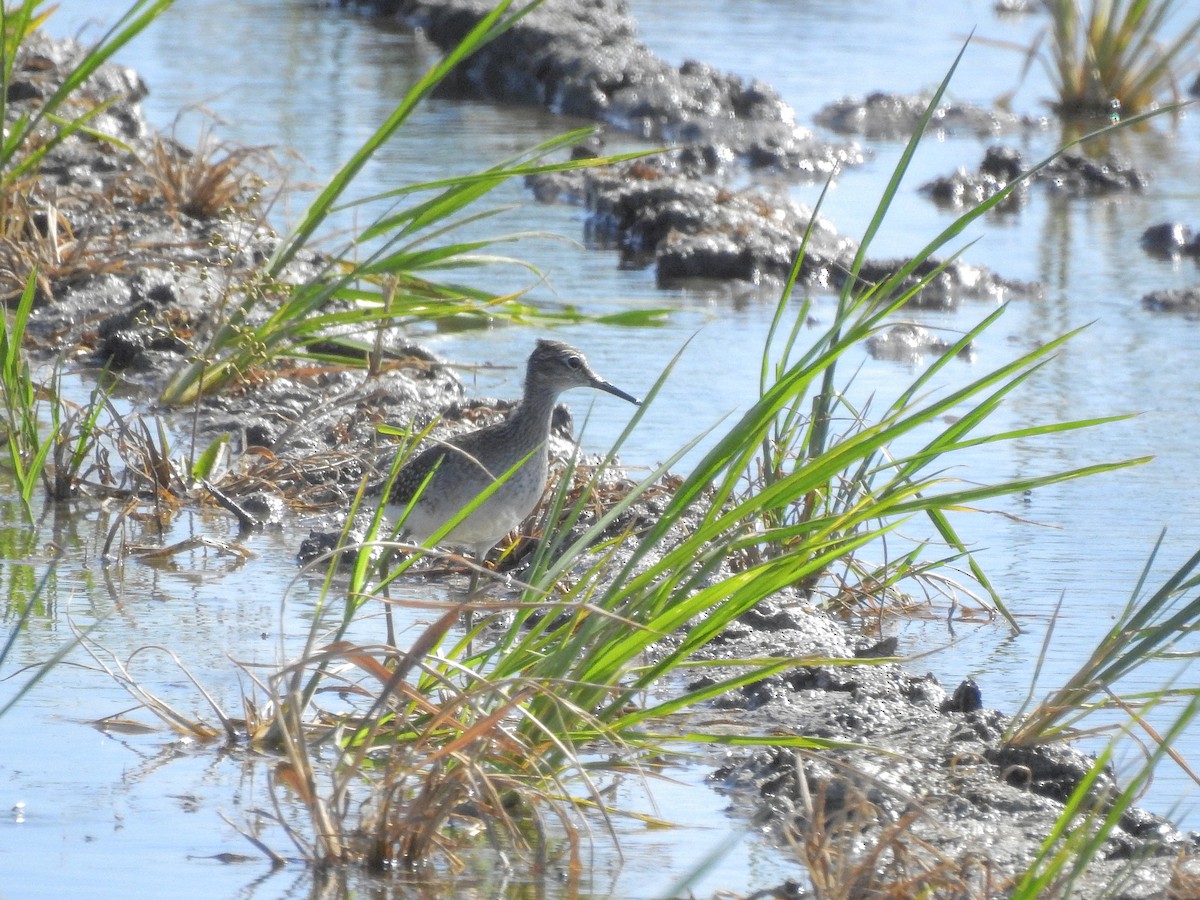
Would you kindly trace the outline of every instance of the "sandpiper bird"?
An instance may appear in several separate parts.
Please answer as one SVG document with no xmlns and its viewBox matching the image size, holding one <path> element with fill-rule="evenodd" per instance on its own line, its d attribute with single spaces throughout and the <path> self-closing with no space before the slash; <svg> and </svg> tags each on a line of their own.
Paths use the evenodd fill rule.
<svg viewBox="0 0 1200 900">
<path fill-rule="evenodd" d="M 441 543 L 470 548 L 481 565 L 488 552 L 531 513 L 544 492 L 548 474 L 548 442 L 553 412 L 561 392 L 578 387 L 588 387 L 607 392 L 639 406 L 641 401 L 597 376 L 579 350 L 559 341 L 539 340 L 528 360 L 522 401 L 504 421 L 455 437 L 422 451 L 398 472 L 386 501 L 386 513 L 395 521 L 407 513 L 402 529 L 411 539 L 422 543 L 494 482 L 509 475 L 494 493 L 448 534 Z M 467 595 L 474 593 L 478 572 L 473 572 Z"/>
</svg>

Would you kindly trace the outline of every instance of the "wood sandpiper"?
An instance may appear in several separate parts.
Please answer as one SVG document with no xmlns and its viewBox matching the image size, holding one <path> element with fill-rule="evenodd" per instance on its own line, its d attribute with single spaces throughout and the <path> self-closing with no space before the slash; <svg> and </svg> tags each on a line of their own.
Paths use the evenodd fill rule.
<svg viewBox="0 0 1200 900">
<path fill-rule="evenodd" d="M 522 401 L 505 420 L 429 447 L 404 465 L 396 477 L 386 501 L 386 512 L 394 522 L 407 513 L 403 529 L 410 539 L 423 543 L 496 480 L 509 476 L 493 494 L 443 538 L 442 543 L 470 548 L 481 565 L 489 551 L 510 531 L 519 525 L 533 510 L 543 495 L 548 475 L 548 441 L 553 413 L 560 393 L 573 388 L 588 387 L 609 393 L 639 406 L 641 401 L 597 376 L 580 351 L 564 343 L 542 339 L 528 358 Z M 478 572 L 473 572 L 467 596 L 474 594 Z"/>
</svg>

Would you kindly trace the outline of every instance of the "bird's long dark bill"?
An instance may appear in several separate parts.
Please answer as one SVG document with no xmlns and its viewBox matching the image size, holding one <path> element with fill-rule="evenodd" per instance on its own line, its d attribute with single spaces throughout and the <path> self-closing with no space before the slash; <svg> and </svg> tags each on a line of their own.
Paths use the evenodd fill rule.
<svg viewBox="0 0 1200 900">
<path fill-rule="evenodd" d="M 595 388 L 621 398 L 635 405 L 641 406 L 641 400 L 625 392 L 611 384 L 598 378 L 593 384 Z"/>
</svg>

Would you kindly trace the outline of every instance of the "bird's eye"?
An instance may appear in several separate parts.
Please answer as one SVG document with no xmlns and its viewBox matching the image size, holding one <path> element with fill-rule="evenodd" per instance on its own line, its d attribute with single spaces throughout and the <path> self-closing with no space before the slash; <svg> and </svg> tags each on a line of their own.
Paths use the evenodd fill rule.
<svg viewBox="0 0 1200 900">
<path fill-rule="evenodd" d="M 569 356 L 566 360 L 566 364 L 570 369 L 575 370 L 579 369 L 581 365 L 581 359 L 577 356 Z"/>
</svg>

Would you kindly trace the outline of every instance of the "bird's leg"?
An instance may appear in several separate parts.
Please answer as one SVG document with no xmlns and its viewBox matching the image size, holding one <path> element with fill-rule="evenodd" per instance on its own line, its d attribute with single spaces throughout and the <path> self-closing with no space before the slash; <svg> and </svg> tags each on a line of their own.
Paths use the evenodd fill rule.
<svg viewBox="0 0 1200 900">
<path fill-rule="evenodd" d="M 474 599 L 478 589 L 479 573 L 479 566 L 483 564 L 483 557 L 476 551 L 473 555 L 473 564 L 470 569 L 469 582 L 465 597 L 468 602 Z"/>
<path fill-rule="evenodd" d="M 379 566 L 380 579 L 384 581 L 383 600 L 385 612 L 386 628 L 386 638 L 388 646 L 396 648 L 396 641 L 392 607 L 390 600 L 390 582 L 386 581 L 390 562 L 394 561 L 396 553 L 395 549 L 387 549 L 381 556 Z"/>
<path fill-rule="evenodd" d="M 486 557 L 491 549 L 491 545 L 477 545 L 473 548 L 474 564 L 471 569 L 470 577 L 465 600 L 467 604 L 466 625 L 468 632 L 473 628 L 473 610 L 470 605 L 479 592 L 479 582 L 480 570 L 486 566 Z"/>
</svg>

